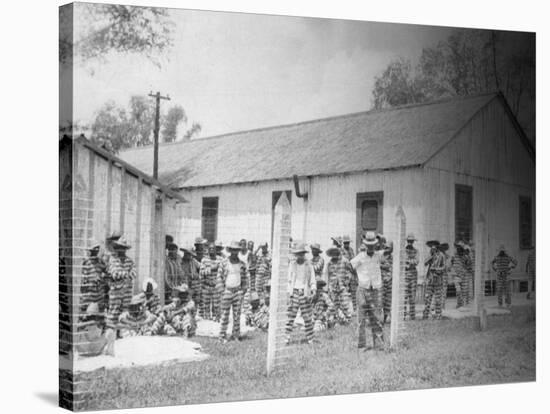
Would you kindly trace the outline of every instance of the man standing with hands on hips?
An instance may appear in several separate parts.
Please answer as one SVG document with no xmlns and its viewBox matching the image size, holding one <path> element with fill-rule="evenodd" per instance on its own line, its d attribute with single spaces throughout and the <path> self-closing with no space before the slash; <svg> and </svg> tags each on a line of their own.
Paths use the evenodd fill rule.
<svg viewBox="0 0 550 414">
<path fill-rule="evenodd" d="M 379 292 L 382 286 L 382 280 L 380 267 L 382 251 L 378 252 L 374 250 L 377 243 L 376 235 L 372 232 L 367 232 L 361 246 L 361 251 L 356 257 L 351 260 L 351 265 L 355 269 L 358 278 L 357 299 L 357 313 L 359 329 L 358 336 L 358 349 L 366 349 L 366 330 L 367 320 L 371 328 L 373 341 L 373 348 L 377 348 L 378 343 L 381 347 L 385 342 L 383 334 L 382 326 L 376 314 L 379 307 Z"/>
</svg>

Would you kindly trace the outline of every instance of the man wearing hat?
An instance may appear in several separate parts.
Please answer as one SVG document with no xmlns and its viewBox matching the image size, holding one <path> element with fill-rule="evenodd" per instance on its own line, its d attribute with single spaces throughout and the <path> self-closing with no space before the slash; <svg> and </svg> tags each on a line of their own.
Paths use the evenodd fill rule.
<svg viewBox="0 0 550 414">
<path fill-rule="evenodd" d="M 358 308 L 357 312 L 358 324 L 358 348 L 366 348 L 366 335 L 367 321 L 370 326 L 373 340 L 373 347 L 377 347 L 378 342 L 381 346 L 384 342 L 382 326 L 378 319 L 377 315 L 379 308 L 379 302 L 380 290 L 382 287 L 382 252 L 375 251 L 377 240 L 374 232 L 368 231 L 365 235 L 362 242 L 363 246 L 360 252 L 351 262 L 358 276 L 357 301 Z"/>
<path fill-rule="evenodd" d="M 320 253 L 321 253 L 321 246 L 317 243 L 312 243 L 310 246 L 312 257 L 310 261 L 313 267 L 315 274 L 317 280 L 321 279 L 324 266 L 324 260 Z"/>
<path fill-rule="evenodd" d="M 257 258 L 256 288 L 261 300 L 264 295 L 266 282 L 271 278 L 271 265 L 272 261 L 271 256 L 268 249 L 268 242 L 263 242 L 265 243 L 260 244 L 260 251 Z"/>
<path fill-rule="evenodd" d="M 197 237 L 196 239 L 195 237 L 194 248 L 195 258 L 199 264 L 199 267 L 202 260 L 202 259 L 205 255 L 206 252 L 205 252 L 208 241 L 205 239 L 201 237 Z"/>
<path fill-rule="evenodd" d="M 115 254 L 114 249 L 114 247 L 113 243 L 122 237 L 122 233 L 121 232 L 114 230 L 110 235 L 106 237 L 105 242 L 105 248 L 103 252 L 102 253 L 101 260 L 105 263 L 106 267 L 108 267 L 110 259 L 110 257 L 114 255 Z"/>
<path fill-rule="evenodd" d="M 201 317 L 205 319 L 213 320 L 218 316 L 219 310 L 215 307 L 220 301 L 215 297 L 217 296 L 216 285 L 218 268 L 221 260 L 217 255 L 214 243 L 211 243 L 208 247 L 208 255 L 202 259 L 200 267 L 201 291 L 201 299 L 199 307 Z"/>
<path fill-rule="evenodd" d="M 215 244 L 216 251 L 216 255 L 218 256 L 220 260 L 224 259 L 226 257 L 224 251 L 224 247 L 223 243 L 219 240 L 216 240 L 214 244 Z"/>
<path fill-rule="evenodd" d="M 316 288 L 315 274 L 312 265 L 304 256 L 307 252 L 305 244 L 299 243 L 291 252 L 295 259 L 289 263 L 289 278 L 288 280 L 290 296 L 290 303 L 288 309 L 288 318 L 286 326 L 286 339 L 287 345 L 290 341 L 290 335 L 293 329 L 294 322 L 299 309 L 305 324 L 306 339 L 309 345 L 313 340 L 313 325 L 311 307 L 312 296 L 315 294 Z"/>
<path fill-rule="evenodd" d="M 439 250 L 440 241 L 435 240 L 431 240 L 426 243 L 430 250 L 430 257 L 426 260 L 425 264 L 428 268 L 426 278 L 425 306 L 423 312 L 423 319 L 427 319 L 430 314 L 432 303 L 432 299 L 434 299 L 435 317 L 437 319 L 441 319 L 442 313 L 442 298 L 443 276 L 446 266 L 444 253 Z"/>
<path fill-rule="evenodd" d="M 121 329 L 121 337 L 125 337 L 141 335 L 151 335 L 152 326 L 157 317 L 147 310 L 145 306 L 146 300 L 144 292 L 133 296 L 131 301 L 127 310 L 120 315 L 119 322 Z"/>
<path fill-rule="evenodd" d="M 257 328 L 265 332 L 268 328 L 269 320 L 269 312 L 268 308 L 265 304 L 261 304 L 260 298 L 257 292 L 252 292 L 250 296 L 250 306 L 246 313 L 246 324 L 252 327 Z"/>
<path fill-rule="evenodd" d="M 187 246 L 179 249 L 183 252 L 183 256 L 181 260 L 181 264 L 183 273 L 183 283 L 187 284 L 189 288 L 191 297 L 195 304 L 199 304 L 201 296 L 200 264 L 196 259 L 196 254 L 192 246 Z"/>
<path fill-rule="evenodd" d="M 393 253 L 393 242 L 389 241 L 385 246 L 385 250 L 382 252 L 380 263 L 382 282 L 382 297 L 383 319 L 383 324 L 386 323 L 391 314 L 392 292 Z"/>
<path fill-rule="evenodd" d="M 154 315 L 158 316 L 161 310 L 161 306 L 160 299 L 156 292 L 158 286 L 156 282 L 153 278 L 149 277 L 143 281 L 142 286 L 142 291 L 145 296 L 145 309 Z"/>
<path fill-rule="evenodd" d="M 120 314 L 127 309 L 132 297 L 133 283 L 137 276 L 135 265 L 133 261 L 126 254 L 131 247 L 124 237 L 122 237 L 113 242 L 114 255 L 110 259 L 106 277 L 106 282 L 109 288 L 108 299 L 108 309 L 106 318 L 107 326 L 115 329 L 118 325 Z"/>
<path fill-rule="evenodd" d="M 325 264 L 323 270 L 322 279 L 327 282 L 329 295 L 334 305 L 334 311 L 339 322 L 343 324 L 349 323 L 352 315 L 352 303 L 348 288 L 350 280 L 353 277 L 354 271 L 350 262 L 341 255 L 341 249 L 336 246 L 332 246 L 325 252 L 330 259 Z"/>
<path fill-rule="evenodd" d="M 517 261 L 507 253 L 504 245 L 499 246 L 498 253 L 491 263 L 492 270 L 497 273 L 497 289 L 498 305 L 502 307 L 504 297 L 507 307 L 511 307 L 511 292 L 510 285 L 508 280 L 511 270 L 517 266 Z"/>
<path fill-rule="evenodd" d="M 84 314 L 90 303 L 97 303 L 99 310 L 103 311 L 106 305 L 107 299 L 107 287 L 105 280 L 106 267 L 104 262 L 99 258 L 100 244 L 96 241 L 88 248 L 89 256 L 83 263 L 82 273 L 83 275 L 81 289 L 81 299 L 80 304 L 81 312 Z"/>
<path fill-rule="evenodd" d="M 163 307 L 161 312 L 153 324 L 151 330 L 152 334 L 159 335 L 166 335 L 173 336 L 179 334 L 189 337 L 195 336 L 196 328 L 196 307 L 189 293 L 188 285 L 185 283 L 174 288 L 171 302 Z"/>
<path fill-rule="evenodd" d="M 324 331 L 324 330 L 334 327 L 334 313 L 333 308 L 334 306 L 328 294 L 325 290 L 326 282 L 318 277 L 316 280 L 316 291 L 312 301 L 313 313 L 313 328 L 314 332 Z"/>
<path fill-rule="evenodd" d="M 233 313 L 233 329 L 232 338 L 240 340 L 240 320 L 243 296 L 246 292 L 248 287 L 248 271 L 246 263 L 239 259 L 239 252 L 241 248 L 238 242 L 232 241 L 228 247 L 230 254 L 228 258 L 222 261 L 218 269 L 218 282 L 222 289 L 221 304 L 221 316 L 220 339 L 225 344 L 230 338 L 225 337 L 229 321 L 229 315 L 231 309 Z"/>
<path fill-rule="evenodd" d="M 473 293 L 473 286 L 475 263 L 475 252 L 473 240 L 469 240 L 469 242 L 465 244 L 465 248 L 466 254 L 469 258 L 466 275 L 467 283 L 467 290 L 464 295 L 465 300 L 465 304 L 469 304 L 471 298 Z"/>
<path fill-rule="evenodd" d="M 467 270 L 469 265 L 470 257 L 466 254 L 464 242 L 458 240 L 455 244 L 455 253 L 451 259 L 451 268 L 450 273 L 453 279 L 455 286 L 457 301 L 456 309 L 465 305 L 465 294 L 467 297 L 468 291 Z"/>
<path fill-rule="evenodd" d="M 172 241 L 166 244 L 166 248 L 168 252 L 165 263 L 164 281 L 165 279 L 164 297 L 165 303 L 169 303 L 171 301 L 173 288 L 187 282 L 184 276 L 183 268 L 178 254 L 178 245 Z"/>
<path fill-rule="evenodd" d="M 442 297 L 442 309 L 445 309 L 447 294 L 449 276 L 451 269 L 451 257 L 448 253 L 449 247 L 449 243 L 442 243 L 437 247 L 443 254 L 445 258 L 445 269 L 443 273 Z"/>
<path fill-rule="evenodd" d="M 355 257 L 355 253 L 353 249 L 350 245 L 351 241 L 351 239 L 349 235 L 344 235 L 342 239 L 342 244 L 343 242 L 342 249 L 342 253 L 345 258 L 349 260 L 353 259 Z"/>
<path fill-rule="evenodd" d="M 418 250 L 414 247 L 414 243 L 416 240 L 414 234 L 410 233 L 407 236 L 407 243 L 405 249 L 406 256 L 405 271 L 405 287 L 404 310 L 404 316 L 405 320 L 409 315 L 410 320 L 415 320 L 416 316 L 416 311 L 415 307 L 416 301 L 416 294 L 418 279 L 418 275 L 417 266 L 419 262 L 418 255 Z"/>
</svg>

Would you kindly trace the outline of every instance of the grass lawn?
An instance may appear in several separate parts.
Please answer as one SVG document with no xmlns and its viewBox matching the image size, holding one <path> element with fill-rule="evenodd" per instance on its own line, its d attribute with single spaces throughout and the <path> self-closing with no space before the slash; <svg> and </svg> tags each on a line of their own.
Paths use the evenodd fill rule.
<svg viewBox="0 0 550 414">
<path fill-rule="evenodd" d="M 210 356 L 206 361 L 149 367 L 106 370 L 93 384 L 93 393 L 86 398 L 85 409 L 107 409 L 290 397 L 429 388 L 528 381 L 535 381 L 535 323 L 534 308 L 514 307 L 512 315 L 488 317 L 488 330 L 482 332 L 474 331 L 474 319 L 407 322 L 401 348 L 397 352 L 369 350 L 365 352 L 357 350 L 356 323 L 346 326 L 338 326 L 334 330 L 318 334 L 318 342 L 313 345 L 297 345 L 295 355 L 286 370 L 281 370 L 270 377 L 266 376 L 266 333 L 252 332 L 246 340 L 221 345 L 215 338 L 194 338 Z"/>
</svg>

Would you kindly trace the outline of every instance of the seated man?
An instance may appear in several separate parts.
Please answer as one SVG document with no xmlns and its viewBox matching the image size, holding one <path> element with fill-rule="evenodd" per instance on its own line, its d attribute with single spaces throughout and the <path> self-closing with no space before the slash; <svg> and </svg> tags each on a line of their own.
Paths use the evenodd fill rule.
<svg viewBox="0 0 550 414">
<path fill-rule="evenodd" d="M 326 283 L 323 279 L 317 279 L 317 289 L 312 302 L 313 308 L 314 332 L 323 331 L 333 327 L 335 323 L 333 308 L 333 303 L 325 289 Z"/>
<path fill-rule="evenodd" d="M 121 329 L 121 337 L 125 337 L 141 335 L 151 335 L 152 326 L 156 319 L 155 315 L 154 315 L 146 309 L 146 298 L 144 293 L 133 296 L 127 311 L 124 311 L 120 316 L 119 321 L 119 325 Z"/>
<path fill-rule="evenodd" d="M 269 310 L 268 305 L 260 303 L 260 299 L 257 292 L 252 292 L 250 299 L 250 307 L 246 313 L 246 325 L 254 327 L 260 329 L 263 331 L 267 331 L 269 322 Z M 269 304 L 269 298 L 268 301 Z"/>
<path fill-rule="evenodd" d="M 158 316 L 161 310 L 160 298 L 155 292 L 158 286 L 155 280 L 149 277 L 149 278 L 145 279 L 142 285 L 142 289 L 145 296 L 145 306 L 146 310 L 153 314 L 153 315 Z"/>
<path fill-rule="evenodd" d="M 99 307 L 97 303 L 91 303 L 87 306 L 85 319 L 77 324 L 77 332 L 75 344 L 77 354 L 84 356 L 109 355 L 114 356 L 114 351 L 115 331 L 111 329 L 104 330 L 105 323 L 104 316 L 99 311 Z"/>
<path fill-rule="evenodd" d="M 194 301 L 190 298 L 188 285 L 186 283 L 174 288 L 174 295 L 171 303 L 163 307 L 152 328 L 152 333 L 158 335 L 172 335 L 181 334 L 187 337 L 193 337 L 196 331 L 196 309 Z"/>
</svg>

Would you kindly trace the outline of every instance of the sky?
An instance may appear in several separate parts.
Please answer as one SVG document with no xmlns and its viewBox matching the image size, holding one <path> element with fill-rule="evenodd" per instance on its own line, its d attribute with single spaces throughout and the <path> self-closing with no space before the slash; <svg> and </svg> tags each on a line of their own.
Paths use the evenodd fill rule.
<svg viewBox="0 0 550 414">
<path fill-rule="evenodd" d="M 90 124 L 98 110 L 109 99 L 125 106 L 132 95 L 145 95 L 152 91 L 170 95 L 171 100 L 168 105 L 180 104 L 185 110 L 190 122 L 199 122 L 202 126 L 201 138 L 230 132 L 291 123 L 367 110 L 371 108 L 371 99 L 375 76 L 379 75 L 391 60 L 399 56 L 414 59 L 419 56 L 423 47 L 431 46 L 446 38 L 450 32 L 450 28 L 342 20 L 184 10 L 172 9 L 170 15 L 175 24 L 174 33 L 174 46 L 162 61 L 160 69 L 143 57 L 135 54 L 109 54 L 104 64 L 74 65 L 74 119 L 81 124 Z M 177 135 L 182 136 L 186 129 L 180 128 Z"/>
</svg>

